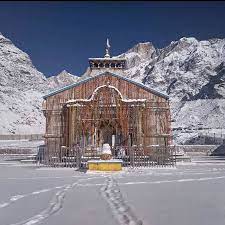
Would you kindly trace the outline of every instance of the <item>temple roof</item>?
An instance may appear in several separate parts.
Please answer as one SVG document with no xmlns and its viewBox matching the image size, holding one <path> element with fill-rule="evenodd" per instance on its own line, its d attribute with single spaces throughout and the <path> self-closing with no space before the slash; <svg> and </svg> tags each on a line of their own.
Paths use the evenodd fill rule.
<svg viewBox="0 0 225 225">
<path fill-rule="evenodd" d="M 45 99 L 51 96 L 55 95 L 64 91 L 85 83 L 91 80 L 96 78 L 97 77 L 106 75 L 110 75 L 121 79 L 127 81 L 140 87 L 147 91 L 148 91 L 154 94 L 162 97 L 166 99 L 169 99 L 169 97 L 168 95 L 161 92 L 155 90 L 140 83 L 134 81 L 130 79 L 124 77 L 120 75 L 110 72 L 103 72 L 93 77 L 89 77 L 87 78 L 72 84 L 56 90 L 51 92 L 48 94 L 43 96 L 44 100 Z"/>
<path fill-rule="evenodd" d="M 110 75 L 121 79 L 127 81 L 140 87 L 144 89 L 149 92 L 162 97 L 169 100 L 169 96 L 161 92 L 157 91 L 142 84 L 134 81 L 118 74 L 119 72 L 124 70 L 126 67 L 126 59 L 124 58 L 110 57 L 109 49 L 110 49 L 109 39 L 107 37 L 106 49 L 104 50 L 106 50 L 104 58 L 89 58 L 89 62 L 90 68 L 91 71 L 99 72 L 97 75 L 91 76 L 92 72 L 89 77 L 81 80 L 75 83 L 56 90 L 51 92 L 43 97 L 45 100 L 48 96 L 49 97 L 79 85 L 87 82 L 99 76 Z"/>
</svg>

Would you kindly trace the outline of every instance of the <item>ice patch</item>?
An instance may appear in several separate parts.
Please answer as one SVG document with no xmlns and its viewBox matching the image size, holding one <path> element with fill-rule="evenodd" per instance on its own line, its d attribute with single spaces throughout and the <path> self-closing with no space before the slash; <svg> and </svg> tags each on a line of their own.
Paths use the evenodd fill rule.
<svg viewBox="0 0 225 225">
<path fill-rule="evenodd" d="M 44 190 L 36 191 L 35 191 L 31 193 L 35 195 L 36 194 L 38 194 L 50 191 L 52 189 L 42 189 Z"/>
<path fill-rule="evenodd" d="M 1 205 L 0 203 L 0 208 L 3 208 L 9 205 L 9 203 L 2 203 Z"/>
<path fill-rule="evenodd" d="M 16 201 L 26 196 L 22 195 L 16 195 L 18 196 L 14 196 L 10 198 L 10 201 Z"/>
</svg>

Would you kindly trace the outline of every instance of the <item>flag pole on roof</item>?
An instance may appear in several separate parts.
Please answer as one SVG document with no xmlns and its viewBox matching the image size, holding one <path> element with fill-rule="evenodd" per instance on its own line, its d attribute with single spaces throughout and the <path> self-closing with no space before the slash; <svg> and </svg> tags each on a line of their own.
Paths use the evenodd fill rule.
<svg viewBox="0 0 225 225">
<path fill-rule="evenodd" d="M 107 37 L 106 44 L 106 52 L 104 57 L 106 58 L 110 58 L 109 50 L 111 46 L 110 47 L 109 40 Z"/>
</svg>

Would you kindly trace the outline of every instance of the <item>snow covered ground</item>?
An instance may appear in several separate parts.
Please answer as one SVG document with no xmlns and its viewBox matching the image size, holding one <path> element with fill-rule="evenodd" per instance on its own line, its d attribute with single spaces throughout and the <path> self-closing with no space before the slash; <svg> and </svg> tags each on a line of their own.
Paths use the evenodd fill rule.
<svg viewBox="0 0 225 225">
<path fill-rule="evenodd" d="M 192 163 L 180 163 L 176 168 L 128 170 L 113 174 L 85 173 L 79 172 L 72 169 L 66 169 L 40 168 L 33 166 L 23 166 L 19 163 L 11 162 L 7 164 L 0 163 L 0 181 L 1 185 L 0 198 L 0 220 L 2 225 L 29 225 L 38 224 L 53 225 L 96 224 L 100 225 L 133 224 L 167 225 L 171 224 L 176 225 L 188 225 L 192 224 L 197 225 L 209 225 L 213 224 L 220 225 L 224 225 L 225 205 L 225 197 L 224 193 L 225 177 L 225 160 L 219 160 L 222 162 L 217 164 L 217 160 L 199 159 Z"/>
</svg>

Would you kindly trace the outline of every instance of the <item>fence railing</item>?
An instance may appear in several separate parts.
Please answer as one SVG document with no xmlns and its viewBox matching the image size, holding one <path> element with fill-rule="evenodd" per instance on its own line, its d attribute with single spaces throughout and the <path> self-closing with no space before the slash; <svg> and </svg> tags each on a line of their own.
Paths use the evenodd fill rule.
<svg viewBox="0 0 225 225">
<path fill-rule="evenodd" d="M 112 155 L 114 159 L 122 159 L 124 167 L 137 167 L 174 166 L 176 162 L 174 155 L 175 150 L 175 146 L 151 146 L 143 148 L 142 146 L 134 146 L 130 147 L 126 146 L 118 146 L 112 149 Z M 57 152 L 48 152 L 48 149 L 44 146 L 40 146 L 37 156 L 37 162 L 43 166 L 60 167 L 73 167 L 87 169 L 88 167 L 88 161 L 92 159 L 100 159 L 100 153 L 99 149 L 92 146 L 84 148 L 82 148 L 79 146 L 75 146 L 70 149 L 64 146 Z"/>
<path fill-rule="evenodd" d="M 70 149 L 66 147 L 62 147 L 57 153 L 57 151 L 53 152 L 50 153 L 46 147 L 47 146 L 41 145 L 43 146 L 39 146 L 38 152 L 37 154 L 36 161 L 38 165 L 53 167 L 63 167 L 80 168 L 80 154 L 81 150 L 78 147 Z"/>
</svg>

